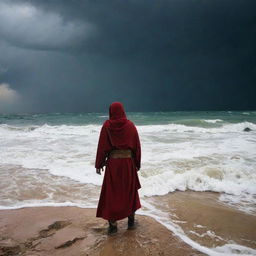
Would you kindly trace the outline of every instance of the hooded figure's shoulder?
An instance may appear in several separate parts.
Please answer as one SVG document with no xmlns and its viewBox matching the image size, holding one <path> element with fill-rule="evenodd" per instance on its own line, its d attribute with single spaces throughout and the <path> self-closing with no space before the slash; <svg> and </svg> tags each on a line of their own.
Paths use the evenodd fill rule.
<svg viewBox="0 0 256 256">
<path fill-rule="evenodd" d="M 106 120 L 103 124 L 102 126 L 103 130 L 105 128 L 112 130 L 114 129 L 115 130 L 125 129 L 132 130 L 136 130 L 136 127 L 134 123 L 130 120 L 126 119 L 124 123 L 124 121 L 115 123 L 111 123 L 111 121 L 110 120 Z"/>
<path fill-rule="evenodd" d="M 127 120 L 127 124 L 131 126 L 135 126 L 133 122 L 131 120 Z"/>
<path fill-rule="evenodd" d="M 127 122 L 130 127 L 136 129 L 136 126 L 131 120 L 127 120 L 129 121 Z"/>
<path fill-rule="evenodd" d="M 108 120 L 105 120 L 102 126 L 103 127 L 108 125 L 109 124 Z"/>
</svg>

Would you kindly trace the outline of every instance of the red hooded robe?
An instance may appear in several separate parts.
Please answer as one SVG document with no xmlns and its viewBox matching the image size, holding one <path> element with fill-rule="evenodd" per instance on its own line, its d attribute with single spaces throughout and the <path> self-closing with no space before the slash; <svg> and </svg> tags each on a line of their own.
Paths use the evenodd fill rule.
<svg viewBox="0 0 256 256">
<path fill-rule="evenodd" d="M 109 120 L 106 120 L 102 127 L 100 134 L 95 164 L 95 168 L 99 169 L 106 165 L 105 173 L 102 187 L 96 215 L 97 217 L 101 217 L 107 220 L 119 220 L 127 217 L 141 207 L 138 193 L 138 189 L 141 187 L 137 172 L 140 168 L 141 158 L 141 151 L 140 142 L 137 130 L 134 124 L 126 118 L 126 115 L 122 104 L 118 102 L 115 102 L 110 105 L 109 112 Z M 114 149 L 128 149 L 132 150 L 133 156 L 132 158 L 107 158 L 109 152 Z"/>
</svg>

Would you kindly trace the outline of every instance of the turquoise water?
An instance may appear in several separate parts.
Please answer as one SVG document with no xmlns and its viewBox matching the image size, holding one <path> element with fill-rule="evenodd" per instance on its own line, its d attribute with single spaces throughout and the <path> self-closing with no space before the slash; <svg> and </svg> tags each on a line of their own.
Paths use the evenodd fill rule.
<svg viewBox="0 0 256 256">
<path fill-rule="evenodd" d="M 195 112 L 177 111 L 175 112 L 127 112 L 128 118 L 138 125 L 142 125 L 167 124 L 171 123 L 176 124 L 182 124 L 187 126 L 206 127 L 218 127 L 228 123 L 236 123 L 247 122 L 256 123 L 256 111 L 197 111 Z M 70 113 L 50 113 L 48 114 L 0 114 L 0 124 L 17 125 L 41 125 L 45 124 L 52 125 L 77 125 L 100 124 L 106 119 L 108 118 L 108 113 L 82 113 L 78 114 Z M 204 120 L 214 120 L 209 122 Z"/>
</svg>

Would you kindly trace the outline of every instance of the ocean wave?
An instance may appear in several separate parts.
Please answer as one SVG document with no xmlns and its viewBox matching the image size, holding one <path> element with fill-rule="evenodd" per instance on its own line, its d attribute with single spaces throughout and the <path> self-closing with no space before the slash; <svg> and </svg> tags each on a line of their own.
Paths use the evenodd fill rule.
<svg viewBox="0 0 256 256">
<path fill-rule="evenodd" d="M 4 124 L 0 124 L 0 131 L 4 132 L 9 131 L 15 131 L 13 132 L 18 131 L 29 132 L 33 131 L 38 128 L 40 128 L 40 126 L 33 125 L 29 126 L 15 126 Z"/>
<path fill-rule="evenodd" d="M 142 168 L 139 173 L 143 187 L 141 191 L 143 196 L 163 195 L 176 190 L 215 191 L 238 195 L 244 193 L 254 194 L 256 186 L 255 166 L 256 152 L 256 124 L 247 122 L 232 124 L 224 124 L 220 127 L 214 128 L 193 127 L 179 124 L 149 125 L 138 126 L 142 147 Z M 5 150 L 1 154 L 0 164 L 11 164 L 20 165 L 26 168 L 32 168 L 47 169 L 52 175 L 64 176 L 83 183 L 89 183 L 100 186 L 103 179 L 95 174 L 94 166 L 100 126 L 95 124 L 81 126 L 67 125 L 51 125 L 45 124 L 41 126 L 31 126 L 19 127 L 7 125 L 0 125 L 0 133 L 5 136 L 0 136 L 0 143 Z M 248 133 L 243 131 L 247 127 L 253 130 Z"/>
<path fill-rule="evenodd" d="M 62 135 L 69 134 L 79 134 L 81 135 L 89 133 L 93 132 L 98 131 L 98 130 L 100 126 L 98 125 L 87 125 L 83 126 L 65 125 L 49 125 L 47 124 L 41 125 L 17 126 L 10 125 L 4 124 L 0 124 L 0 132 L 5 133 L 9 132 L 7 131 L 13 132 L 17 131 L 18 132 L 33 132 L 39 134 L 37 135 L 44 134 L 64 134 Z"/>
<path fill-rule="evenodd" d="M 139 131 L 142 132 L 150 132 L 154 133 L 167 132 L 176 132 L 181 133 L 188 132 L 209 133 L 213 133 L 234 132 L 243 132 L 245 128 L 248 128 L 253 131 L 256 131 L 256 124 L 249 122 L 243 122 L 239 123 L 232 123 L 224 124 L 219 127 L 205 127 L 187 126 L 183 124 L 172 124 L 174 123 L 163 125 L 146 125 L 138 126 Z"/>
<path fill-rule="evenodd" d="M 204 122 L 211 123 L 223 122 L 223 120 L 221 119 L 207 119 L 209 120 L 205 119 L 207 120 L 203 120 Z"/>
<path fill-rule="evenodd" d="M 153 133 L 160 132 L 200 132 L 204 133 L 207 132 L 211 133 L 226 132 L 242 132 L 246 128 L 256 131 L 256 124 L 251 122 L 247 122 L 233 123 L 223 123 L 220 127 L 213 126 L 215 127 L 203 127 L 172 123 L 168 124 L 156 125 L 137 125 L 138 129 L 142 132 L 155 132 Z M 81 125 L 51 125 L 47 124 L 41 125 L 17 126 L 4 124 L 0 124 L 0 131 L 2 132 L 13 131 L 17 131 L 32 132 L 36 130 L 36 132 L 46 133 L 65 134 L 80 134 L 82 135 L 89 131 L 89 133 L 94 131 L 98 131 L 101 126 L 97 124 Z M 214 124 L 223 121 L 220 119 L 215 119 L 211 120 L 204 120 L 202 121 Z"/>
<path fill-rule="evenodd" d="M 147 177 L 143 177 L 143 172 L 140 178 L 142 185 L 141 196 L 165 195 L 176 190 L 183 191 L 189 190 L 198 191 L 210 191 L 224 193 L 239 196 L 243 196 L 243 198 L 247 198 L 250 203 L 253 195 L 256 195 L 256 175 L 254 170 L 245 170 L 241 168 L 222 167 L 215 167 L 203 166 L 184 170 L 167 170 L 159 174 L 149 175 Z M 146 170 L 142 172 L 148 171 Z"/>
</svg>

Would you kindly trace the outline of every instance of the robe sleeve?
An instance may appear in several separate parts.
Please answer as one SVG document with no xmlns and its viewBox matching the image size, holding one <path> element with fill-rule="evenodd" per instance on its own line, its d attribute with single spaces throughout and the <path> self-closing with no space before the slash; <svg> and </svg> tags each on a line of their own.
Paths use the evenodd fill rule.
<svg viewBox="0 0 256 256">
<path fill-rule="evenodd" d="M 141 146 L 139 137 L 138 132 L 135 126 L 135 164 L 138 170 L 140 170 L 141 166 Z"/>
<path fill-rule="evenodd" d="M 103 125 L 101 129 L 100 135 L 99 138 L 97 151 L 95 163 L 95 168 L 97 169 L 101 168 L 105 165 L 105 161 L 108 153 L 111 149 L 111 145 L 110 145 L 106 129 L 107 128 Z"/>
</svg>

